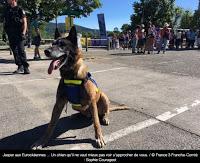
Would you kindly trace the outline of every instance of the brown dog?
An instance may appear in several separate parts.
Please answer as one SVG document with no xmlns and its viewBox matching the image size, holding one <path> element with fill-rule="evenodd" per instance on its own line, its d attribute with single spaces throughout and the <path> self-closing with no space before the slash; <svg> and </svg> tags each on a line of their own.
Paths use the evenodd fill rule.
<svg viewBox="0 0 200 163">
<path fill-rule="evenodd" d="M 95 82 L 91 77 L 87 70 L 87 66 L 83 62 L 82 54 L 77 45 L 77 35 L 75 27 L 72 28 L 67 38 L 60 38 L 53 43 L 52 47 L 45 50 L 45 55 L 53 59 L 49 67 L 48 72 L 50 75 L 54 69 L 60 69 L 61 79 L 57 91 L 56 103 L 53 110 L 51 119 L 47 129 L 43 137 L 32 145 L 32 149 L 39 149 L 46 145 L 51 136 L 58 121 L 62 111 L 64 107 L 68 102 L 73 103 L 72 108 L 76 110 L 81 112 L 84 116 L 92 116 L 95 132 L 95 136 L 98 147 L 102 147 L 106 144 L 104 140 L 100 124 L 100 119 L 104 125 L 109 125 L 109 112 L 112 110 L 109 108 L 110 102 L 107 96 L 103 92 L 99 90 Z M 113 110 L 121 109 L 125 109 L 125 106 L 114 107 Z M 79 99 L 76 99 L 78 95 Z"/>
</svg>

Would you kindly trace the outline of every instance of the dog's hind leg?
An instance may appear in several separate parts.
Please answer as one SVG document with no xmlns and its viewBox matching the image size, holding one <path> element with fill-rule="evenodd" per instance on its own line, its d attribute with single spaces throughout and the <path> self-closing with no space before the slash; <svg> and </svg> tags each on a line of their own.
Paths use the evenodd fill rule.
<svg viewBox="0 0 200 163">
<path fill-rule="evenodd" d="M 44 136 L 31 146 L 31 150 L 32 149 L 34 150 L 43 148 L 48 142 L 55 128 L 60 116 L 63 109 L 66 103 L 66 99 L 64 98 L 58 97 L 60 98 L 57 98 L 55 106 L 54 106 L 51 119 L 48 125 L 48 127 L 44 135 Z"/>
</svg>

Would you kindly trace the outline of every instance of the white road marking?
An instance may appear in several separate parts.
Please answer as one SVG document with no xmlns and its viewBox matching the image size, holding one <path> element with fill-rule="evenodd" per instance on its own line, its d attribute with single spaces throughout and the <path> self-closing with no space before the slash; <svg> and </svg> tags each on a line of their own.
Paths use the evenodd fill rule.
<svg viewBox="0 0 200 163">
<path fill-rule="evenodd" d="M 94 74 L 99 73 L 110 71 L 114 71 L 124 69 L 128 67 L 120 67 L 118 68 L 114 68 L 110 69 L 102 70 L 92 72 L 90 72 Z"/>
<path fill-rule="evenodd" d="M 104 141 L 105 139 L 106 143 L 112 142 L 115 140 L 119 139 L 132 133 L 154 125 L 159 123 L 163 121 L 164 122 L 174 117 L 191 109 L 196 106 L 200 105 L 200 101 L 199 100 L 195 100 L 190 106 L 191 106 L 190 108 L 186 106 L 185 106 L 178 108 L 175 109 L 171 111 L 166 112 L 154 118 L 151 118 L 141 122 L 135 124 L 127 127 L 125 128 L 104 136 Z M 69 149 L 72 150 L 84 150 L 93 149 L 94 147 L 90 144 L 79 144 L 81 145 L 76 145 Z"/>
<path fill-rule="evenodd" d="M 5 85 L 14 84 L 18 84 L 26 82 L 27 83 L 28 82 L 32 82 L 46 80 L 60 79 L 62 77 L 55 77 L 51 78 L 47 78 L 33 79 L 20 81 L 10 82 L 6 82 L 0 83 L 0 85 Z M 128 67 L 118 67 L 120 68 L 115 68 L 102 70 L 90 72 L 93 74 L 102 73 L 103 72 L 114 71 L 124 69 Z"/>
<path fill-rule="evenodd" d="M 193 104 L 191 104 L 191 107 L 194 107 L 199 105 L 200 103 L 200 101 L 199 100 L 195 100 Z"/>
<path fill-rule="evenodd" d="M 178 72 L 171 72 L 172 74 L 185 76 L 189 76 L 189 74 L 182 73 Z"/>
<path fill-rule="evenodd" d="M 161 121 L 165 121 L 172 118 L 172 117 L 177 116 L 177 115 L 182 113 L 188 110 L 189 110 L 191 109 L 186 106 L 183 107 L 177 108 L 175 110 L 166 112 L 156 117 L 156 119 L 160 120 Z"/>
</svg>

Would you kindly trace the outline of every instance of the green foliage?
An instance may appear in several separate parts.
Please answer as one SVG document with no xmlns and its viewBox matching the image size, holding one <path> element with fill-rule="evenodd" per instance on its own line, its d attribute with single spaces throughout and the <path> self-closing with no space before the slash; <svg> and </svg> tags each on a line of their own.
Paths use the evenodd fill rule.
<svg viewBox="0 0 200 163">
<path fill-rule="evenodd" d="M 29 31 L 31 31 L 31 24 L 34 22 L 39 23 L 40 30 L 42 34 L 42 36 L 47 37 L 48 37 L 46 32 L 44 31 L 47 31 L 43 29 L 45 25 L 45 22 L 48 22 L 52 20 L 58 16 L 65 15 L 71 15 L 77 17 L 79 17 L 84 16 L 84 17 L 88 16 L 91 12 L 97 8 L 101 7 L 101 5 L 100 0 L 86 0 L 88 1 L 82 0 L 34 0 L 19 0 L 18 2 L 21 7 L 25 10 L 28 18 L 29 27 Z M 3 5 L 0 4 L 0 18 L 3 10 Z"/>
<path fill-rule="evenodd" d="M 59 15 L 71 15 L 77 17 L 83 16 L 86 17 L 95 9 L 101 7 L 101 5 L 100 0 L 86 0 L 88 1 L 84 0 L 63 0 L 64 5 L 64 9 L 60 12 L 59 11 Z"/>
<path fill-rule="evenodd" d="M 123 24 L 121 28 L 122 32 L 126 32 L 130 30 L 131 30 L 131 25 L 127 24 Z"/>
<path fill-rule="evenodd" d="M 193 18 L 192 25 L 196 28 L 200 29 L 200 11 L 198 10 L 196 10 L 193 16 Z"/>
<path fill-rule="evenodd" d="M 39 11 L 41 18 L 41 19 L 47 22 L 53 19 L 58 16 L 65 15 L 72 15 L 76 17 L 85 16 L 89 15 L 93 10 L 100 7 L 101 5 L 100 0 L 86 0 L 88 1 L 82 0 L 59 0 L 61 1 L 53 0 L 20 0 L 21 5 L 26 9 L 29 14 L 30 17 L 34 19 Z"/>
<path fill-rule="evenodd" d="M 186 10 L 186 12 L 185 10 L 182 16 L 181 23 L 180 27 L 184 29 L 190 29 L 192 27 L 193 21 L 193 13 L 190 11 Z"/>
<path fill-rule="evenodd" d="M 138 2 L 134 2 L 133 6 L 134 12 L 134 13 L 131 17 L 131 24 L 134 28 L 135 27 L 139 24 L 148 24 L 149 21 L 153 22 L 154 24 L 159 26 L 163 26 L 165 22 L 171 23 L 172 21 L 173 16 L 174 12 L 174 1 L 176 0 L 141 0 Z"/>
<path fill-rule="evenodd" d="M 181 25 L 181 23 L 182 17 L 185 11 L 183 8 L 179 7 L 175 7 L 174 10 L 174 16 L 172 22 L 172 27 L 175 29 L 179 28 Z"/>
<path fill-rule="evenodd" d="M 26 12 L 30 21 L 32 21 L 36 19 L 36 18 L 44 21 L 48 22 L 52 20 L 58 16 L 63 15 L 73 15 L 76 17 L 87 16 L 95 9 L 101 7 L 101 5 L 100 0 L 86 0 L 88 1 L 82 0 L 36 0 L 21 0 L 17 2 L 21 5 Z M 2 6 L 1 4 L 0 8 L 1 10 L 1 6 Z"/>
<path fill-rule="evenodd" d="M 108 37 L 115 37 L 113 36 L 119 37 L 120 33 L 120 31 L 112 31 L 108 32 Z"/>
<path fill-rule="evenodd" d="M 82 37 L 94 38 L 94 35 L 90 32 L 82 32 Z"/>
</svg>

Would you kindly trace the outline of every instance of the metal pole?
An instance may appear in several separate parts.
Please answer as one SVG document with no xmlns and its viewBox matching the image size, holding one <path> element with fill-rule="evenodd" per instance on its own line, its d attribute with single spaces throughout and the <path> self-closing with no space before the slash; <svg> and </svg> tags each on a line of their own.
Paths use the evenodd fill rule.
<svg viewBox="0 0 200 163">
<path fill-rule="evenodd" d="M 107 44 L 107 49 L 109 52 L 110 48 L 110 39 L 108 37 Z"/>
<path fill-rule="evenodd" d="M 86 35 L 86 52 L 88 52 L 88 39 Z"/>
</svg>

